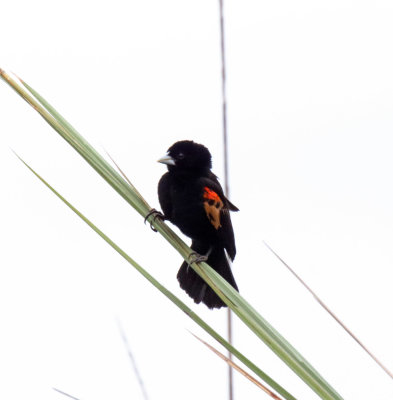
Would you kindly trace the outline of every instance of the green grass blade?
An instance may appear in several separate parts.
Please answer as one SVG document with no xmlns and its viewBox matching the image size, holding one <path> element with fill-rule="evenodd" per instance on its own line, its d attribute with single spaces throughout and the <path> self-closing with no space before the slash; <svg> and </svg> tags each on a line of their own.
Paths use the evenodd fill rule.
<svg viewBox="0 0 393 400">
<path fill-rule="evenodd" d="M 22 159 L 18 156 L 17 156 L 30 171 L 42 182 L 77 215 L 92 229 L 141 274 L 170 300 L 174 303 L 209 334 L 234 355 L 262 379 L 271 387 L 279 393 L 286 399 L 291 400 L 297 400 L 289 393 L 280 385 L 276 382 L 268 375 L 261 370 L 228 342 L 206 323 L 177 297 L 162 285 L 123 250 L 118 246 L 104 233 L 79 211 L 60 194 Z"/>
<path fill-rule="evenodd" d="M 213 289 L 218 295 L 251 330 L 261 339 L 302 379 L 323 399 L 332 400 L 338 400 L 342 398 L 295 348 L 288 343 L 263 317 L 218 274 L 205 263 L 196 264 L 191 264 L 195 270 Z M 34 90 L 25 83 L 17 80 L 0 69 L 0 76 L 26 100 L 76 151 L 129 203 L 144 217 L 150 210 L 149 206 L 139 193 L 134 190 L 93 148 L 70 124 Z M 192 250 L 163 222 L 158 219 L 152 223 L 156 228 L 187 261 Z"/>
</svg>

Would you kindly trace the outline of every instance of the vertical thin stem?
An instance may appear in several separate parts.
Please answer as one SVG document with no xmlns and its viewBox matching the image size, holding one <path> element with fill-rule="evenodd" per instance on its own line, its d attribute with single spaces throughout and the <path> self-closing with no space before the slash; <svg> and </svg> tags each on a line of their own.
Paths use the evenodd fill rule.
<svg viewBox="0 0 393 400">
<path fill-rule="evenodd" d="M 228 341 L 232 346 L 232 313 L 230 309 L 228 307 L 227 312 L 227 335 Z M 233 392 L 233 371 L 232 367 L 228 364 L 228 384 L 229 396 L 229 400 L 233 400 L 234 397 Z M 232 353 L 228 352 L 228 358 L 232 363 Z"/>
<path fill-rule="evenodd" d="M 219 0 L 220 20 L 220 36 L 221 58 L 221 68 L 222 90 L 222 115 L 223 137 L 224 161 L 224 189 L 227 197 L 229 197 L 229 188 L 228 165 L 228 151 L 227 128 L 227 111 L 226 88 L 226 71 L 225 48 L 224 14 L 223 9 L 224 7 L 223 0 Z M 232 314 L 230 309 L 228 307 L 227 314 L 227 332 L 228 342 L 232 345 Z M 228 367 L 228 386 L 229 400 L 233 400 L 234 397 L 233 392 L 233 371 L 230 365 Z M 228 356 L 229 360 L 232 361 L 232 355 L 229 351 Z"/>
</svg>

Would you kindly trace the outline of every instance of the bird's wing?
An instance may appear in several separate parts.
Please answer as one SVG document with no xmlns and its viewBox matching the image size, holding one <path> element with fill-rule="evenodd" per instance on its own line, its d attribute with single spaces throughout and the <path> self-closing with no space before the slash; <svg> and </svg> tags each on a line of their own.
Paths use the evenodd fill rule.
<svg viewBox="0 0 393 400">
<path fill-rule="evenodd" d="M 203 190 L 203 204 L 207 217 L 212 225 L 216 229 L 222 243 L 231 259 L 234 259 L 236 251 L 234 235 L 231 221 L 229 211 L 236 207 L 231 204 L 226 198 L 223 193 L 223 191 L 217 179 L 203 178 L 202 177 L 201 182 Z"/>
<path fill-rule="evenodd" d="M 210 182 L 211 180 L 215 186 L 217 190 L 217 192 L 224 201 L 225 204 L 227 208 L 231 211 L 239 211 L 239 209 L 231 202 L 224 196 L 223 190 L 219 182 L 219 180 L 217 176 L 212 172 L 210 170 L 209 177 L 207 178 Z"/>
</svg>

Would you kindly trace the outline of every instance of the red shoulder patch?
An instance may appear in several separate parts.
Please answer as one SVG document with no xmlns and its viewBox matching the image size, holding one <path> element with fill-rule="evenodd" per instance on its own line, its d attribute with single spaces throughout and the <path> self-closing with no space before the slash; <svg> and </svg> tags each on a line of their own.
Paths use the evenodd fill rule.
<svg viewBox="0 0 393 400">
<path fill-rule="evenodd" d="M 212 190 L 209 188 L 205 186 L 204 189 L 204 194 L 203 196 L 204 198 L 216 201 L 221 201 L 221 200 L 217 193 Z"/>
<path fill-rule="evenodd" d="M 203 196 L 204 200 L 204 206 L 206 214 L 210 222 L 217 231 L 221 227 L 220 214 L 222 209 L 224 205 L 217 193 L 207 187 L 204 187 L 204 192 Z"/>
</svg>

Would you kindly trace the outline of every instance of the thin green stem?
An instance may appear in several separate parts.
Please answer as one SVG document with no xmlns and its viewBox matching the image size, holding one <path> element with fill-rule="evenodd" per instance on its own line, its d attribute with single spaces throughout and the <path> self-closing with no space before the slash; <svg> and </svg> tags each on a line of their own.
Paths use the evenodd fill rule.
<svg viewBox="0 0 393 400">
<path fill-rule="evenodd" d="M 204 321 L 184 303 L 177 297 L 173 293 L 168 290 L 161 284 L 132 258 L 93 223 L 78 210 L 59 193 L 37 173 L 22 159 L 17 154 L 17 156 L 30 171 L 56 195 L 61 200 L 79 217 L 104 240 L 119 254 L 152 284 L 171 301 L 175 304 L 202 328 L 254 372 L 269 385 L 286 399 L 289 400 L 297 400 L 289 393 L 280 385 L 276 382 L 236 349 Z"/>
</svg>

